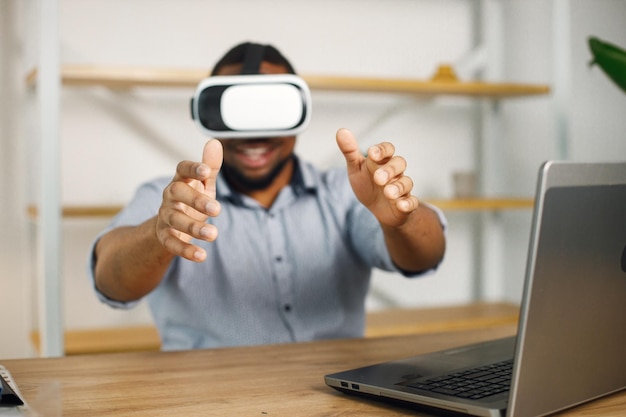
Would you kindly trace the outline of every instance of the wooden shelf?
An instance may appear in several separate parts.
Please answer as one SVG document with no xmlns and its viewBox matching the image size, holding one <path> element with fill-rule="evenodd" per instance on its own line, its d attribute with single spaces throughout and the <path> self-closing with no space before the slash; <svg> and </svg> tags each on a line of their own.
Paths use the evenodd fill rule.
<svg viewBox="0 0 626 417">
<path fill-rule="evenodd" d="M 62 218 L 68 218 L 93 217 L 114 217 L 123 207 L 119 205 L 104 205 L 102 206 L 66 206 L 62 207 Z M 38 208 L 34 206 L 29 206 L 27 210 L 29 217 L 34 220 L 38 218 Z"/>
<path fill-rule="evenodd" d="M 497 303 L 475 303 L 464 305 L 423 308 L 395 308 L 374 312 L 368 312 L 367 317 L 365 335 L 369 337 L 382 337 L 413 334 L 421 334 L 456 331 L 501 326 L 516 325 L 519 318 L 519 306 L 515 304 L 499 302 Z"/>
<path fill-rule="evenodd" d="M 445 211 L 479 210 L 490 211 L 533 208 L 534 200 L 521 198 L 487 198 L 483 199 L 477 198 L 475 199 L 426 199 L 424 200 L 436 206 Z M 123 207 L 119 205 L 104 205 L 100 206 L 66 206 L 62 207 L 62 217 L 67 218 L 102 217 L 112 217 L 118 213 Z M 38 216 L 38 209 L 34 206 L 29 206 L 27 210 L 28 214 L 31 219 L 36 219 Z"/>
<path fill-rule="evenodd" d="M 507 98 L 537 95 L 544 95 L 549 93 L 549 87 L 541 85 L 531 85 L 507 83 L 490 83 L 477 81 L 467 82 L 455 80 L 434 80 L 392 79 L 365 77 L 336 77 L 303 75 L 312 90 L 342 91 L 365 92 L 395 93 L 430 96 L 437 95 L 445 95 L 492 98 Z"/>
<path fill-rule="evenodd" d="M 550 88 L 546 85 L 540 85 L 505 83 L 490 83 L 478 81 L 459 81 L 447 66 L 441 66 L 431 80 L 397 79 L 369 77 L 357 77 L 318 75 L 302 75 L 312 90 L 395 93 L 418 95 L 449 95 L 494 98 L 517 97 L 549 94 Z M 63 65 L 61 69 L 61 77 L 63 86 L 103 86 L 113 88 L 152 87 L 194 87 L 209 74 L 207 70 L 127 67 L 111 67 L 80 65 Z M 27 85 L 34 87 L 37 82 L 37 68 L 29 72 L 26 78 Z"/>
<path fill-rule="evenodd" d="M 137 351 L 156 351 L 160 350 L 161 343 L 158 331 L 154 326 L 150 325 L 140 326 L 73 330 L 68 330 L 64 332 L 65 355 L 111 353 Z M 40 352 L 41 342 L 41 337 L 39 331 L 32 331 L 30 335 L 31 341 L 37 352 Z"/>
<path fill-rule="evenodd" d="M 533 208 L 534 200 L 527 198 L 482 198 L 462 199 L 428 199 L 424 200 L 444 210 L 490 210 L 495 211 L 500 210 L 523 209 Z"/>
</svg>

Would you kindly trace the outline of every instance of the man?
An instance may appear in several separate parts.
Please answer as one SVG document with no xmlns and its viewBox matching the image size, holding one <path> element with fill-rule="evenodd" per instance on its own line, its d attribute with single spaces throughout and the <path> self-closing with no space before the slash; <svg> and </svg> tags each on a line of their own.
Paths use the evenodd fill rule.
<svg viewBox="0 0 626 417">
<path fill-rule="evenodd" d="M 443 216 L 411 195 L 413 181 L 404 174 L 406 163 L 388 142 L 372 146 L 364 157 L 352 132 L 341 128 L 336 135 L 337 144 L 346 159 L 347 167 L 321 172 L 294 155 L 296 137 L 210 140 L 205 145 L 201 162 L 185 161 L 179 163 L 173 179 L 163 178 L 143 184 L 131 202 L 96 240 L 92 253 L 91 270 L 97 294 L 105 302 L 114 307 L 130 308 L 146 296 L 161 337 L 164 350 L 303 341 L 324 338 L 355 337 L 363 335 L 366 298 L 372 267 L 414 276 L 433 270 L 441 262 L 445 248 Z M 243 43 L 229 51 L 216 65 L 213 75 L 241 75 L 243 63 L 250 48 L 263 51 L 253 72 L 260 74 L 295 73 L 287 60 L 274 47 Z"/>
</svg>

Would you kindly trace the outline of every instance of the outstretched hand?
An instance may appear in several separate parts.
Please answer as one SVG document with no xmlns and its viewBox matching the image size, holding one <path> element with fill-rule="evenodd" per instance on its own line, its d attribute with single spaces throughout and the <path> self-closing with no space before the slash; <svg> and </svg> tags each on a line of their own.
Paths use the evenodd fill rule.
<svg viewBox="0 0 626 417">
<path fill-rule="evenodd" d="M 214 241 L 217 237 L 217 228 L 213 225 L 206 223 L 207 218 L 217 216 L 221 208 L 219 203 L 216 199 L 216 179 L 223 161 L 223 150 L 220 141 L 212 139 L 206 143 L 203 151 L 202 162 L 183 161 L 178 164 L 175 176 L 163 192 L 163 198 L 156 222 L 156 234 L 159 241 L 171 254 L 195 261 L 203 261 L 206 257 L 205 250 L 191 243 L 193 238 L 209 241 Z"/>
<path fill-rule="evenodd" d="M 359 201 L 372 212 L 382 225 L 393 227 L 404 225 L 409 216 L 419 205 L 418 199 L 411 194 L 413 183 L 412 179 L 405 175 L 406 161 L 402 156 L 394 155 L 395 147 L 390 142 L 384 142 L 371 146 L 365 156 L 361 152 L 355 137 L 348 129 L 340 129 L 336 135 L 336 141 L 346 160 L 349 179 L 354 192 Z"/>
</svg>

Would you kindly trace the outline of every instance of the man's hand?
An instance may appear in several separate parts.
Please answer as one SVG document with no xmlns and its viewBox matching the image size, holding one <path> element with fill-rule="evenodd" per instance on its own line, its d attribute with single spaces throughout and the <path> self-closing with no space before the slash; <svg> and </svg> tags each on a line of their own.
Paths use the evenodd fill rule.
<svg viewBox="0 0 626 417">
<path fill-rule="evenodd" d="M 366 156 L 362 155 L 355 137 L 349 130 L 341 129 L 336 134 L 337 143 L 346 160 L 349 179 L 354 192 L 359 201 L 372 212 L 381 225 L 388 251 L 395 264 L 404 271 L 421 272 L 436 267 L 442 259 L 445 251 L 445 238 L 442 226 L 436 213 L 426 205 L 420 204 L 415 196 L 411 195 L 413 180 L 405 175 L 406 163 L 405 159 L 394 154 L 396 150 L 391 143 L 385 142 L 370 147 Z"/>
<path fill-rule="evenodd" d="M 363 155 L 359 149 L 357 141 L 353 134 L 347 129 L 340 129 L 336 135 L 337 143 L 346 160 L 349 179 L 355 194 L 361 203 L 371 211 L 383 226 L 395 227 L 404 224 L 408 217 L 419 205 L 417 198 L 411 194 L 413 183 L 412 179 L 405 175 L 406 160 L 400 156 L 394 155 L 395 149 L 391 143 L 385 142 L 372 146 L 368 150 L 367 156 Z"/>
<path fill-rule="evenodd" d="M 218 232 L 216 227 L 206 223 L 207 218 L 217 216 L 222 208 L 216 199 L 216 179 L 223 160 L 223 151 L 221 143 L 217 140 L 209 140 L 205 145 L 201 162 L 183 161 L 178 164 L 175 176 L 170 183 L 164 190 L 162 203 L 156 221 L 156 235 L 159 242 L 173 255 L 199 262 L 207 258 L 204 249 L 190 243 L 193 238 L 209 241 L 214 241 L 217 237 Z"/>
</svg>

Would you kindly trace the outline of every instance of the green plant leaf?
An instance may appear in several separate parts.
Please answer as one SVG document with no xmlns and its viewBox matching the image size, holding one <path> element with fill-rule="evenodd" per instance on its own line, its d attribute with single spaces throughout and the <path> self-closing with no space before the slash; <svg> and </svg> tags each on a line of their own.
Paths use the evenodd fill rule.
<svg viewBox="0 0 626 417">
<path fill-rule="evenodd" d="M 620 89 L 626 93 L 626 50 L 608 42 L 601 40 L 596 37 L 589 37 L 588 41 L 591 52 L 593 56 L 589 66 L 598 65 L 605 73 Z"/>
</svg>

